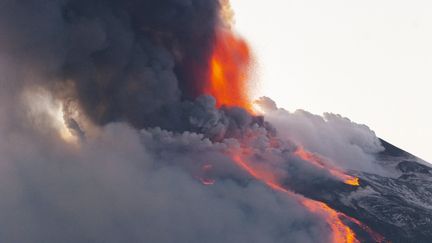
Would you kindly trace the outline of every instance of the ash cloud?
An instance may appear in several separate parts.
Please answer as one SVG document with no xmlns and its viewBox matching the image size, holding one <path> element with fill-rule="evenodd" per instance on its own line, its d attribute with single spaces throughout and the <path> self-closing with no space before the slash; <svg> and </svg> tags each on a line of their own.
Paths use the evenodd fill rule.
<svg viewBox="0 0 432 243">
<path fill-rule="evenodd" d="M 158 129 L 137 131 L 125 124 L 112 124 L 105 127 L 98 138 L 88 139 L 77 149 L 53 136 L 35 131 L 31 136 L 29 132 L 2 132 L 3 139 L 0 145 L 1 160 L 0 181 L 0 192 L 5 196 L 0 201 L 0 241 L 5 242 L 231 242 L 315 242 L 328 234 L 324 222 L 308 212 L 294 200 L 275 193 L 261 184 L 247 178 L 244 172 L 235 167 L 228 157 L 222 152 L 227 145 L 222 143 L 216 144 L 198 134 L 190 133 L 176 134 Z M 225 178 L 220 176 L 214 186 L 204 187 L 194 176 L 194 171 L 203 163 L 214 162 L 215 172 L 230 176 Z"/>
<path fill-rule="evenodd" d="M 320 147 L 319 140 L 336 134 L 331 127 L 341 127 L 350 133 L 353 126 L 337 119 L 329 125 L 308 113 L 285 126 L 291 115 L 280 111 L 276 117 L 269 115 L 268 120 L 275 123 L 275 129 L 261 117 L 254 117 L 241 108 L 216 108 L 214 98 L 197 94 L 204 71 L 218 17 L 219 2 L 214 0 L 161 0 L 127 1 L 77 0 L 27 1 L 0 0 L 0 135 L 0 193 L 5 196 L 0 199 L 0 242 L 266 242 L 311 242 L 326 241 L 330 235 L 329 228 L 322 218 L 313 215 L 292 198 L 276 193 L 237 167 L 228 153 L 246 143 L 254 155 L 250 163 L 271 168 L 281 180 L 290 176 L 289 166 L 295 166 L 294 173 L 308 172 L 321 179 L 327 176 L 292 156 L 295 145 L 283 134 L 286 128 L 295 135 L 295 125 L 303 121 L 309 121 L 311 131 L 293 137 L 294 142 L 300 142 L 315 152 L 342 160 L 344 155 L 330 153 L 330 148 Z M 350 136 L 336 139 L 341 144 L 348 141 L 366 154 L 376 150 L 370 133 L 361 128 Z M 59 131 L 70 131 L 79 141 L 72 143 L 59 136 Z M 216 181 L 213 186 L 204 186 L 199 179 L 207 176 Z M 360 134 L 366 139 L 350 141 Z M 210 164 L 211 171 L 202 170 Z"/>
<path fill-rule="evenodd" d="M 13 1 L 3 0 L 0 4 L 0 133 L 2 137 L 0 144 L 0 193 L 7 196 L 0 198 L 0 242 L 261 242 L 315 242 L 331 235 L 323 219 L 309 213 L 295 200 L 276 193 L 253 179 L 233 164 L 226 150 L 239 144 L 235 138 L 224 140 L 229 137 L 241 137 L 253 127 L 261 127 L 264 133 L 272 129 L 260 118 L 251 116 L 239 108 L 216 109 L 214 98 L 203 96 L 195 100 L 198 76 L 191 68 L 204 69 L 202 62 L 206 57 L 217 20 L 218 2 L 209 0 L 173 1 Z M 75 144 L 60 137 L 58 132 L 66 129 L 82 138 Z M 199 179 L 209 175 L 217 181 L 211 186 L 204 186 Z M 202 166 L 212 164 L 212 170 L 203 172 Z"/>
<path fill-rule="evenodd" d="M 219 2 L 215 0 L 139 0 L 117 1 L 86 0 L 22 1 L 2 0 L 0 11 L 0 55 L 16 66 L 20 66 L 20 75 L 41 76 L 42 80 L 21 79 L 20 82 L 35 82 L 49 89 L 63 100 L 73 101 L 79 104 L 83 112 L 96 124 L 103 125 L 116 121 L 126 121 L 139 128 L 160 126 L 160 121 L 166 119 L 165 112 L 172 114 L 183 100 L 192 100 L 197 97 L 202 76 L 198 72 L 207 70 L 206 61 L 211 49 L 214 31 L 218 21 Z"/>
</svg>

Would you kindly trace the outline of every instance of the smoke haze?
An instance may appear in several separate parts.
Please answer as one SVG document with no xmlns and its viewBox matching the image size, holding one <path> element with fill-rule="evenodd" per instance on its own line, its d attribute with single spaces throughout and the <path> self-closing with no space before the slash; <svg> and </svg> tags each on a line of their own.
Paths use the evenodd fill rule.
<svg viewBox="0 0 432 243">
<path fill-rule="evenodd" d="M 64 0 L 46 1 L 0 0 L 0 185 L 0 242 L 270 242 L 314 242 L 330 240 L 331 231 L 323 218 L 308 211 L 297 200 L 271 190 L 235 164 L 230 153 L 247 145 L 253 166 L 274 170 L 276 179 L 282 181 L 292 174 L 312 174 L 319 180 L 337 181 L 326 172 L 309 165 L 293 154 L 298 145 L 327 157 L 344 169 L 365 170 L 372 168 L 373 155 L 382 149 L 374 133 L 367 128 L 335 115 L 327 114 L 324 118 L 300 111 L 293 114 L 277 109 L 268 98 L 261 101 L 263 107 L 271 107 L 264 117 L 252 115 L 240 107 L 216 107 L 216 99 L 198 93 L 211 47 L 215 28 L 219 23 L 219 2 L 211 0 L 81 1 Z"/>
</svg>

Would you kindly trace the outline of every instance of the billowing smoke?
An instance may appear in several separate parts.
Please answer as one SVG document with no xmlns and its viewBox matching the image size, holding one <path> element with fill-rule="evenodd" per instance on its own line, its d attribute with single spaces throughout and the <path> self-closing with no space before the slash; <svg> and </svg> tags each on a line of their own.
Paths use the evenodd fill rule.
<svg viewBox="0 0 432 243">
<path fill-rule="evenodd" d="M 109 0 L 77 0 L 27 1 L 0 0 L 0 169 L 0 242 L 301 242 L 335 241 L 333 229 L 325 217 L 306 207 L 302 196 L 291 197 L 272 190 L 290 183 L 300 184 L 301 176 L 313 176 L 313 183 L 329 182 L 351 187 L 343 183 L 342 170 L 334 172 L 333 167 L 360 170 L 372 169 L 373 155 L 381 149 L 378 139 L 369 129 L 331 114 L 323 118 L 304 112 L 290 113 L 278 109 L 266 98 L 259 103 L 267 113 L 265 119 L 239 107 L 216 107 L 216 98 L 201 94 L 216 29 L 220 23 L 219 14 L 221 6 L 217 0 Z M 296 154 L 302 148 L 328 158 L 330 169 L 321 164 L 310 164 Z M 232 154 L 243 154 L 251 164 L 245 165 Z"/>
<path fill-rule="evenodd" d="M 374 156 L 384 149 L 375 133 L 366 126 L 354 123 L 348 119 L 336 114 L 326 113 L 322 116 L 315 115 L 303 110 L 298 110 L 292 113 L 283 109 L 277 108 L 276 104 L 269 98 L 265 97 L 256 101 L 266 113 L 266 118 L 278 131 L 280 137 L 288 138 L 297 144 L 305 147 L 310 151 L 332 159 L 332 163 L 343 168 L 377 173 L 380 168 L 374 163 Z"/>
<path fill-rule="evenodd" d="M 188 133 L 175 135 L 159 129 L 139 132 L 123 124 L 111 124 L 104 128 L 100 137 L 84 142 L 78 151 L 52 137 L 39 134 L 31 136 L 27 133 L 2 133 L 3 139 L 0 145 L 1 161 L 0 178 L 1 182 L 0 191 L 4 196 L 1 201 L 1 233 L 0 238 L 2 242 L 283 242 L 287 240 L 295 242 L 314 242 L 329 233 L 321 219 L 305 211 L 295 200 L 276 194 L 258 182 L 244 180 L 247 176 L 235 167 L 222 152 L 228 144 L 214 144 L 197 134 Z M 227 178 L 218 180 L 213 186 L 206 187 L 195 177 L 202 176 L 200 167 L 208 163 L 215 163 L 214 177 L 223 173 Z"/>
<path fill-rule="evenodd" d="M 97 0 L 85 1 L 28 1 L 24 2 L 3 0 L 0 12 L 0 40 L 2 57 L 17 65 L 30 76 L 39 75 L 44 78 L 37 84 L 45 86 L 62 99 L 77 103 L 88 118 L 98 125 L 103 125 L 115 121 L 127 121 L 136 127 L 163 126 L 170 118 L 181 119 L 179 109 L 191 109 L 186 105 L 179 102 L 185 98 L 196 98 L 201 76 L 199 72 L 206 69 L 206 60 L 211 51 L 211 46 L 220 6 L 217 0 L 191 0 L 101 1 Z M 22 82 L 36 82 L 36 78 L 26 77 Z M 168 128 L 178 128 L 170 120 Z"/>
</svg>

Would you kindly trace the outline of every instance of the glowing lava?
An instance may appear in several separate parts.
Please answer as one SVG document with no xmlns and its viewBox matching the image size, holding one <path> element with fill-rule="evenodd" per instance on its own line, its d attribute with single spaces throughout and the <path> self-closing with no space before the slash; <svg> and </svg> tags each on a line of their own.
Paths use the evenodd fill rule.
<svg viewBox="0 0 432 243">
<path fill-rule="evenodd" d="M 359 178 L 355 177 L 353 177 L 353 178 L 345 180 L 344 182 L 349 185 L 355 186 L 359 186 L 360 185 Z"/>
<path fill-rule="evenodd" d="M 253 103 L 249 96 L 247 82 L 249 78 L 250 68 L 252 61 L 252 55 L 248 44 L 231 30 L 232 14 L 228 0 L 220 0 L 221 8 L 221 25 L 216 31 L 212 51 L 208 63 L 208 76 L 203 89 L 203 93 L 214 96 L 217 103 L 217 107 L 226 106 L 232 106 L 241 107 L 253 114 L 255 113 Z M 278 181 L 277 175 L 270 169 L 259 168 L 250 163 L 242 158 L 242 155 L 247 154 L 247 147 L 245 151 L 235 152 L 232 157 L 233 161 L 242 169 L 255 179 L 260 181 L 272 189 L 283 193 L 294 198 L 311 212 L 321 217 L 326 221 L 332 231 L 331 242 L 336 243 L 354 243 L 359 242 L 353 230 L 342 221 L 345 220 L 357 225 L 368 232 L 372 238 L 377 239 L 374 232 L 357 220 L 333 209 L 323 202 L 316 201 L 295 193 L 282 186 Z M 359 186 L 359 179 L 346 174 L 342 171 L 332 166 L 319 157 L 303 149 L 298 149 L 295 154 L 299 157 L 322 169 L 326 170 L 331 174 L 347 184 L 354 186 Z M 205 185 L 212 185 L 215 181 L 205 176 L 199 180 Z"/>
<path fill-rule="evenodd" d="M 315 166 L 322 169 L 327 170 L 330 174 L 344 182 L 346 184 L 353 186 L 359 186 L 359 178 L 348 175 L 344 173 L 344 172 L 337 168 L 332 166 L 328 163 L 322 158 L 312 153 L 307 151 L 301 147 L 300 147 L 295 151 L 295 155 L 304 160 L 309 162 Z"/>
<path fill-rule="evenodd" d="M 345 218 L 349 219 L 349 217 L 330 208 L 327 204 L 309 199 L 297 194 L 282 187 L 269 172 L 257 170 L 245 161 L 240 155 L 237 154 L 232 157 L 235 163 L 253 177 L 258 180 L 262 182 L 274 190 L 285 193 L 295 198 L 304 206 L 311 212 L 319 215 L 324 218 L 330 227 L 332 231 L 332 243 L 350 243 L 359 242 L 356 238 L 355 234 L 351 228 L 344 224 L 340 218 Z M 353 223 L 361 223 L 356 221 Z"/>
<path fill-rule="evenodd" d="M 248 44 L 242 39 L 226 28 L 221 27 L 217 33 L 211 57 L 209 61 L 209 71 L 207 83 L 205 84 L 204 93 L 211 95 L 216 99 L 218 107 L 225 105 L 228 106 L 235 106 L 244 108 L 249 111 L 252 111 L 251 99 L 249 97 L 248 92 L 247 81 L 249 77 L 249 69 L 251 62 L 251 53 Z"/>
</svg>

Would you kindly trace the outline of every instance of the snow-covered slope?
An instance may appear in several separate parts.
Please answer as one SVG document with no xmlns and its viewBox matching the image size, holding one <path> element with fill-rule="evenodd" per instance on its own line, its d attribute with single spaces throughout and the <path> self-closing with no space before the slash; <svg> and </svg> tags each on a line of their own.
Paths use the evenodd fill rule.
<svg viewBox="0 0 432 243">
<path fill-rule="evenodd" d="M 298 186 L 296 190 L 313 198 L 327 203 L 332 207 L 363 222 L 392 242 L 413 242 L 422 243 L 432 242 L 432 168 L 427 163 L 404 151 L 382 140 L 385 150 L 376 156 L 376 161 L 389 175 L 383 176 L 381 172 L 376 174 L 357 171 L 350 172 L 360 178 L 360 187 L 351 187 L 330 182 L 320 186 L 311 184 L 307 186 Z"/>
</svg>

